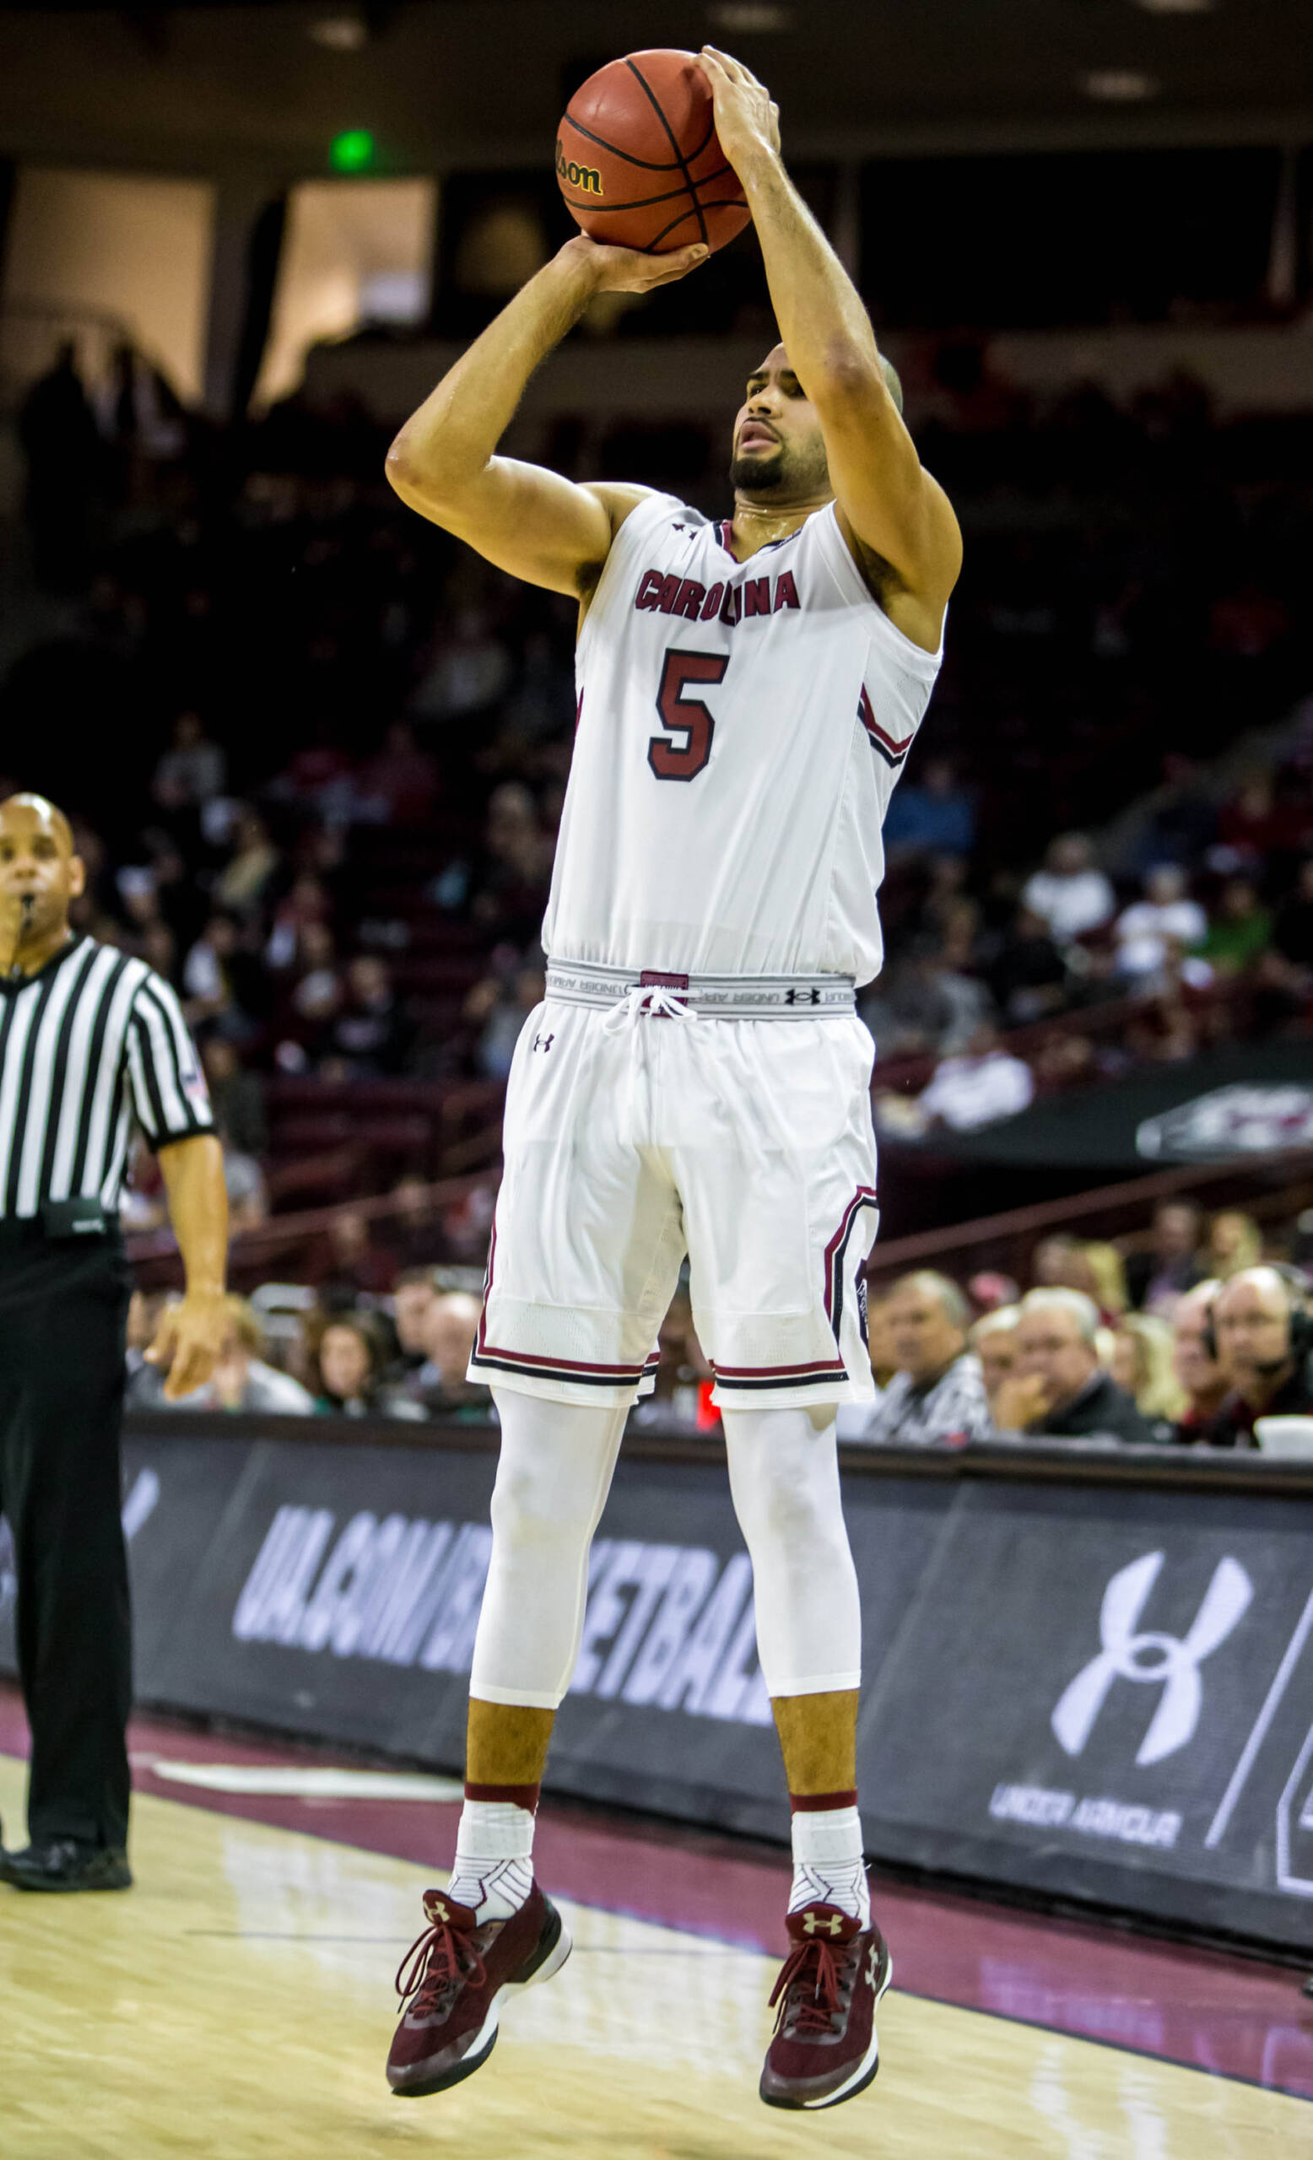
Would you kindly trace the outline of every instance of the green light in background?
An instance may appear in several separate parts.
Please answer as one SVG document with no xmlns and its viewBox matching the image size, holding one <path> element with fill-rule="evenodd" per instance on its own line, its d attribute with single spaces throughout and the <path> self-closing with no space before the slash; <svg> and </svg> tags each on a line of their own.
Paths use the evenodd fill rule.
<svg viewBox="0 0 1313 2160">
<path fill-rule="evenodd" d="M 375 157 L 375 141 L 371 132 L 364 129 L 351 129 L 338 134 L 330 144 L 329 161 L 332 168 L 338 172 L 357 173 L 369 170 L 373 165 Z"/>
</svg>

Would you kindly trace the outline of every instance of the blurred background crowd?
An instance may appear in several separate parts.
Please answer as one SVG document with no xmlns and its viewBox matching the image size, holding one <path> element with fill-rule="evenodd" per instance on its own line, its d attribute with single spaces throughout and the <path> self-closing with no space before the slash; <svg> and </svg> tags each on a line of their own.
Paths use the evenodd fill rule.
<svg viewBox="0 0 1313 2160">
<path fill-rule="evenodd" d="M 1259 1418 L 1313 1415 L 1313 1284 L 1297 1262 L 1313 1255 L 1313 1208 L 1264 1232 L 1241 1210 L 1221 1210 L 1208 1219 L 1194 1200 L 1162 1202 L 1147 1225 L 1116 1241 L 1083 1240 L 1062 1232 L 1035 1241 L 1026 1285 L 996 1270 L 980 1269 L 964 1282 L 930 1268 L 872 1285 L 868 1306 L 874 1404 L 852 1404 L 839 1412 L 840 1437 L 864 1444 L 960 1444 L 1028 1431 L 1059 1440 L 1252 1447 Z M 477 1275 L 448 1267 L 402 1268 L 389 1291 L 365 1290 L 343 1277 L 312 1289 L 270 1282 L 229 1301 L 231 1333 L 213 1380 L 184 1409 L 490 1422 L 495 1415 L 489 1391 L 465 1378 L 481 1310 Z M 661 1329 L 654 1389 L 631 1412 L 632 1424 L 715 1433 L 721 1420 L 711 1399 L 714 1375 L 697 1339 L 686 1272 Z M 144 1357 L 168 1292 L 136 1292 L 129 1324 L 129 1405 L 160 1408 L 163 1383 Z"/>
</svg>

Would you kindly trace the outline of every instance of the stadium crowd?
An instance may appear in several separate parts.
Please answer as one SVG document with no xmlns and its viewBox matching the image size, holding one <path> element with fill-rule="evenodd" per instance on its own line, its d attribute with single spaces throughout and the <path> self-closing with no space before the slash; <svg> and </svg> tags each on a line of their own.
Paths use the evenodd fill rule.
<svg viewBox="0 0 1313 2160">
<path fill-rule="evenodd" d="M 328 1079 L 505 1077 L 518 1027 L 541 993 L 540 925 L 574 729 L 573 604 L 505 579 L 396 504 L 382 478 L 383 433 L 348 399 L 323 412 L 296 398 L 226 430 L 185 412 L 128 352 L 92 395 L 69 350 L 29 392 L 22 416 L 31 601 L 0 695 L 7 744 L 94 710 L 98 723 L 76 780 L 79 840 L 93 868 L 84 925 L 143 954 L 176 983 L 227 1068 Z M 894 798 L 886 830 L 888 967 L 862 1005 L 890 1083 L 879 1112 L 903 1131 L 979 1123 L 1023 1108 L 1037 1092 L 1191 1055 L 1220 1034 L 1273 1034 L 1313 1023 L 1313 660 L 1302 596 L 1313 561 L 1307 430 L 1298 418 L 1218 422 L 1200 386 L 1179 377 L 1121 409 L 1089 385 L 1042 404 L 992 379 L 982 354 L 948 338 L 922 391 L 921 450 L 961 507 L 971 544 L 927 736 Z M 704 445 L 623 430 L 592 456 L 635 458 L 709 507 L 723 496 L 721 441 L 709 425 Z M 1270 733 L 1245 770 L 1213 763 L 1255 727 Z M 547 448 L 568 466 L 569 430 Z"/>
<path fill-rule="evenodd" d="M 840 1437 L 860 1444 L 958 1444 L 1008 1434 L 1114 1442 L 1252 1447 L 1260 1418 L 1313 1418 L 1313 1283 L 1290 1255 L 1313 1256 L 1313 1208 L 1266 1242 L 1255 1220 L 1232 1209 L 1206 1219 L 1195 1202 L 1175 1200 L 1160 1205 L 1147 1232 L 1114 1244 L 1052 1234 L 1036 1244 L 1028 1289 L 998 1273 L 981 1270 L 964 1285 L 935 1270 L 913 1272 L 869 1295 L 869 1340 L 876 1401 L 839 1410 Z M 265 1285 L 250 1299 L 230 1298 L 231 1332 L 214 1378 L 183 1406 L 200 1410 L 486 1422 L 495 1416 L 489 1392 L 465 1378 L 480 1313 L 476 1274 L 429 1265 L 402 1268 L 389 1291 L 365 1290 L 343 1276 L 313 1292 L 289 1285 Z M 712 1370 L 698 1342 L 685 1276 L 661 1328 L 654 1393 L 634 1406 L 632 1424 L 717 1430 Z M 162 1381 L 142 1357 L 156 1326 L 162 1298 L 136 1293 L 129 1325 L 129 1404 L 138 1410 L 160 1407 Z"/>
</svg>

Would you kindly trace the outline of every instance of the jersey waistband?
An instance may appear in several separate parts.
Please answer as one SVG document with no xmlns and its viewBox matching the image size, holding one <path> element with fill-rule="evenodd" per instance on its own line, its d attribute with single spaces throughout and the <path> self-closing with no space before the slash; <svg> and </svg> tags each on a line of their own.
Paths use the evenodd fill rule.
<svg viewBox="0 0 1313 2160">
<path fill-rule="evenodd" d="M 810 976 L 686 975 L 669 971 L 623 968 L 548 959 L 545 989 L 550 1000 L 601 1008 L 628 1006 L 633 1012 L 650 1011 L 653 1017 L 672 1016 L 671 1007 L 717 1019 L 803 1020 L 845 1015 L 856 1010 L 855 978 L 831 975 Z"/>
</svg>

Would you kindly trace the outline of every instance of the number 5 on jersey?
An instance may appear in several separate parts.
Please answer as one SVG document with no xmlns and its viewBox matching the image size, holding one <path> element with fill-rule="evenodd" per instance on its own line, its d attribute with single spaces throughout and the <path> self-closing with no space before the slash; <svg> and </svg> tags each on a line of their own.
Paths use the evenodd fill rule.
<svg viewBox="0 0 1313 2160">
<path fill-rule="evenodd" d="M 730 656 L 672 648 L 665 655 L 657 701 L 658 714 L 669 734 L 652 736 L 648 748 L 648 763 L 658 780 L 689 781 L 704 769 L 709 760 L 716 721 L 701 698 L 687 694 L 689 685 L 719 684 L 726 672 Z"/>
</svg>

